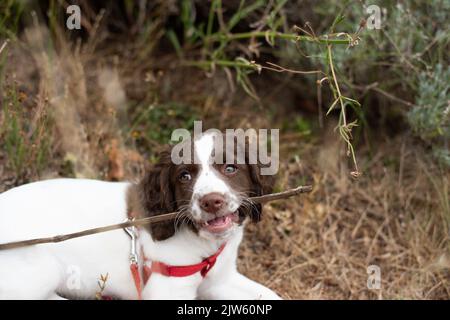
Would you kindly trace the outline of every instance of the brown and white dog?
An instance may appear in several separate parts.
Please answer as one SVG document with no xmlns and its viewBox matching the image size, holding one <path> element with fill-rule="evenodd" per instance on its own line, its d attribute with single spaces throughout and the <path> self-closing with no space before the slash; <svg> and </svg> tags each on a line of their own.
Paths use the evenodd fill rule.
<svg viewBox="0 0 450 320">
<path fill-rule="evenodd" d="M 102 275 L 108 277 L 101 295 L 123 299 L 239 299 L 279 299 L 278 295 L 269 289 L 247 278 L 237 271 L 236 263 L 238 248 L 243 236 L 243 230 L 246 220 L 258 221 L 261 216 L 261 206 L 250 203 L 247 198 L 270 192 L 270 176 L 260 176 L 259 165 L 241 164 L 214 164 L 211 160 L 214 147 L 214 135 L 206 134 L 193 143 L 194 154 L 199 161 L 195 164 L 173 164 L 169 152 L 162 153 L 160 162 L 151 168 L 139 184 L 105 182 L 79 179 L 57 179 L 28 184 L 0 194 L 0 243 L 73 232 L 124 221 L 128 215 L 143 217 L 176 211 L 180 212 L 178 219 L 138 229 L 137 244 L 141 274 L 143 265 L 149 261 L 184 273 L 178 276 L 155 270 L 139 292 L 136 281 L 130 270 L 130 238 L 122 229 L 70 240 L 56 244 L 46 244 L 0 251 L 0 299 L 44 299 L 71 298 L 93 299 L 99 291 L 98 281 Z M 207 257 L 214 257 L 214 263 L 198 272 L 192 266 L 201 266 Z"/>
</svg>

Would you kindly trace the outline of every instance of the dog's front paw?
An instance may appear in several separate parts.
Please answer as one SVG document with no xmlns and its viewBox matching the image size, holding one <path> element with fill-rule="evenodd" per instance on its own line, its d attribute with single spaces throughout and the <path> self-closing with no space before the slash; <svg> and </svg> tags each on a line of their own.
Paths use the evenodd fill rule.
<svg viewBox="0 0 450 320">
<path fill-rule="evenodd" d="M 269 289 L 268 292 L 264 292 L 264 293 L 258 295 L 258 297 L 254 300 L 283 300 L 279 295 Z"/>
</svg>

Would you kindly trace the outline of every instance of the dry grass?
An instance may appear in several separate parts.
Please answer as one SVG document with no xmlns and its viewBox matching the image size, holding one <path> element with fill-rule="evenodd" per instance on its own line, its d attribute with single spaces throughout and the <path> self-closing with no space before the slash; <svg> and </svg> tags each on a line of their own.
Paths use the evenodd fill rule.
<svg viewBox="0 0 450 320">
<path fill-rule="evenodd" d="M 449 174 L 427 162 L 422 154 L 423 150 L 411 147 L 409 138 L 399 137 L 391 141 L 380 144 L 376 155 L 370 159 L 364 158 L 364 176 L 358 181 L 349 180 L 345 171 L 329 170 L 339 166 L 320 166 L 324 157 L 338 161 L 335 147 L 327 142 L 314 146 L 316 150 L 306 156 L 302 163 L 320 163 L 309 171 L 315 183 L 315 192 L 307 198 L 294 199 L 268 207 L 264 221 L 261 225 L 250 228 L 241 254 L 240 269 L 251 277 L 276 289 L 286 298 L 303 299 L 450 299 L 450 260 L 448 222 L 448 188 Z M 368 290 L 367 285 L 367 267 L 374 264 L 381 268 L 381 290 Z M 284 167 L 285 176 L 297 176 L 301 171 L 302 166 L 293 164 Z"/>
</svg>

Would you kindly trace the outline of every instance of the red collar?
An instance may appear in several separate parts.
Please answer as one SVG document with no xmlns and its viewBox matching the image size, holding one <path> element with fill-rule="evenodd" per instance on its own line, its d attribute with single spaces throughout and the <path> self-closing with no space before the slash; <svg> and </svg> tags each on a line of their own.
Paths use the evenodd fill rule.
<svg viewBox="0 0 450 320">
<path fill-rule="evenodd" d="M 156 261 L 152 261 L 151 266 L 144 265 L 143 272 L 144 270 L 143 278 L 145 286 L 152 273 L 158 273 L 168 277 L 185 277 L 190 276 L 200 271 L 201 276 L 204 278 L 211 269 L 215 265 L 217 258 L 223 250 L 226 244 L 223 244 L 217 251 L 216 253 L 197 264 L 182 266 L 174 266 L 168 265 L 162 262 Z M 141 300 L 141 296 L 142 288 L 141 283 L 141 278 L 139 270 L 139 266 L 137 262 L 133 262 L 130 264 L 130 268 L 132 275 L 138 294 L 138 299 Z"/>
</svg>

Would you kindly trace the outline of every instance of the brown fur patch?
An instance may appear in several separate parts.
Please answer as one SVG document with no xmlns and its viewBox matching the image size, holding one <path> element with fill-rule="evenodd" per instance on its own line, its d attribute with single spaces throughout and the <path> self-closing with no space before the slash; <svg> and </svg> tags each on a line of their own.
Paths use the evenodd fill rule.
<svg viewBox="0 0 450 320">
<path fill-rule="evenodd" d="M 192 190 L 199 172 L 199 166 L 194 164 L 190 165 L 183 164 L 175 165 L 171 160 L 171 149 L 168 148 L 159 154 L 159 162 L 148 168 L 142 180 L 137 184 L 130 187 L 127 194 L 128 216 L 136 218 L 140 218 L 159 215 L 179 210 L 185 205 L 189 205 L 192 195 Z M 272 176 L 261 176 L 261 164 L 242 164 L 236 165 L 239 169 L 235 175 L 229 176 L 223 174 L 224 164 L 218 164 L 213 166 L 228 184 L 235 191 L 248 197 L 266 194 L 271 192 L 274 180 Z M 153 238 L 158 241 L 164 240 L 172 236 L 175 232 L 175 221 L 167 221 L 147 226 Z M 240 224 L 244 221 L 246 217 L 250 217 L 253 222 L 260 222 L 262 209 L 260 204 L 250 206 L 243 206 L 239 207 Z M 187 181 L 179 180 L 180 174 L 187 172 L 193 177 Z M 197 232 L 195 224 L 189 218 L 182 221 Z M 246 163 L 248 163 L 248 149 L 246 155 Z"/>
</svg>

